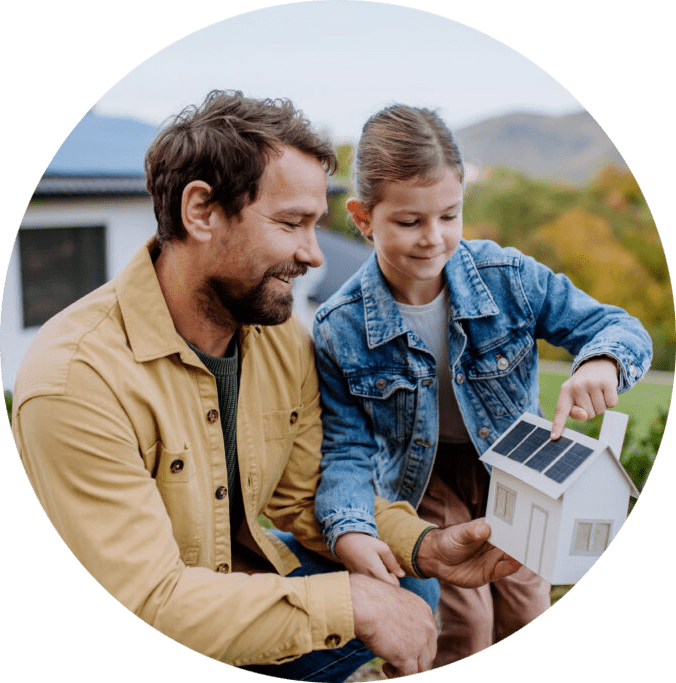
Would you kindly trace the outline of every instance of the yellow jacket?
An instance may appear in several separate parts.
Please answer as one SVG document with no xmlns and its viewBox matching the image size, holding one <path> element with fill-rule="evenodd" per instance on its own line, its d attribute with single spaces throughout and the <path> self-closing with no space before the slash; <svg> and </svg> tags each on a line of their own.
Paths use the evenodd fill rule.
<svg viewBox="0 0 676 683">
<path fill-rule="evenodd" d="M 20 455 L 33 486 L 52 523 L 79 560 L 111 594 L 141 618 L 174 639 L 206 655 L 236 665 L 279 661 L 311 651 L 344 644 L 354 636 L 347 572 L 298 578 L 285 578 L 299 563 L 293 554 L 258 524 L 258 515 L 265 512 L 278 528 L 292 532 L 308 547 L 330 557 L 314 518 L 314 494 L 318 479 L 321 438 L 319 392 L 309 339 L 295 320 L 273 327 L 245 327 L 240 334 L 241 370 L 237 424 L 237 445 L 246 518 L 244 534 L 279 573 L 250 574 L 237 570 L 238 556 L 232 550 L 227 493 L 227 473 L 215 380 L 176 331 L 160 289 L 150 255 L 152 243 L 142 248 L 118 277 L 66 309 L 43 326 L 22 363 L 14 396 L 13 430 Z M 418 519 L 409 504 L 377 502 L 379 535 L 390 544 L 403 567 L 412 574 L 411 556 L 418 537 L 430 525 Z"/>
</svg>

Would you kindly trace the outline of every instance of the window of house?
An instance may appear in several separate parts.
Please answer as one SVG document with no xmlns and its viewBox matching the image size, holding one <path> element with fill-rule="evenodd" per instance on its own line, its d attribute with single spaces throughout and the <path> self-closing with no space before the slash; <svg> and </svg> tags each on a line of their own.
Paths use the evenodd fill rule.
<svg viewBox="0 0 676 683">
<path fill-rule="evenodd" d="M 23 307 L 23 327 L 39 326 L 51 317 L 87 293 L 104 283 L 106 279 L 105 244 L 105 229 L 102 225 L 93 227 L 23 228 L 19 230 L 19 248 Z"/>
<path fill-rule="evenodd" d="M 574 527 L 572 549 L 572 554 L 593 555 L 600 555 L 607 548 L 610 539 L 611 523 L 606 521 L 595 521 L 577 520 Z"/>
<path fill-rule="evenodd" d="M 494 512 L 495 516 L 501 519 L 509 524 L 513 523 L 516 499 L 516 492 L 500 483 L 499 482 L 496 486 Z"/>
</svg>

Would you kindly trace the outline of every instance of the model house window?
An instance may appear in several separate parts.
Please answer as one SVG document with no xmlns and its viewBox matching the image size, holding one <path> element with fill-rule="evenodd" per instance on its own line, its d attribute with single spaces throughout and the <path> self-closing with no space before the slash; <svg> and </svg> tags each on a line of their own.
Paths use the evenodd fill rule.
<svg viewBox="0 0 676 683">
<path fill-rule="evenodd" d="M 496 487 L 494 513 L 496 516 L 509 524 L 513 523 L 516 499 L 516 492 L 502 484 L 498 483 Z"/>
<path fill-rule="evenodd" d="M 609 522 L 587 521 L 578 520 L 575 525 L 573 536 L 572 552 L 575 554 L 594 555 L 598 555 L 602 554 L 609 544 L 611 525 Z"/>
<path fill-rule="evenodd" d="M 105 282 L 106 278 L 105 247 L 105 229 L 102 225 L 93 227 L 23 228 L 19 230 L 19 245 L 24 327 L 38 326 L 67 306 Z"/>
</svg>

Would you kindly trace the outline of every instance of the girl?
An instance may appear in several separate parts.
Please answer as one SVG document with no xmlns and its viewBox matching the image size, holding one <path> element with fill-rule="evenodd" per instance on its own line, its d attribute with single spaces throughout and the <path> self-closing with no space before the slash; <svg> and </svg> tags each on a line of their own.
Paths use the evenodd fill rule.
<svg viewBox="0 0 676 683">
<path fill-rule="evenodd" d="M 462 241 L 463 164 L 452 134 L 435 112 L 395 104 L 366 121 L 357 151 L 355 182 L 358 197 L 348 200 L 348 209 L 358 229 L 376 247 L 370 259 L 316 314 L 314 329 L 317 363 L 322 391 L 324 432 L 322 478 L 316 499 L 316 514 L 328 545 L 347 568 L 393 582 L 403 574 L 388 547 L 378 539 L 373 514 L 374 494 L 412 504 L 422 518 L 442 527 L 484 516 L 489 476 L 478 458 L 524 411 L 539 413 L 537 338 L 565 348 L 575 357 L 572 376 L 561 386 L 551 438 L 559 438 L 567 416 L 584 421 L 617 404 L 617 394 L 630 388 L 648 369 L 653 351 L 650 339 L 640 323 L 617 307 L 602 305 L 574 287 L 569 280 L 515 250 L 488 241 Z M 450 663 L 480 650 L 518 630 L 549 607 L 549 585 L 525 567 L 512 576 L 479 589 L 464 589 L 442 584 L 439 609 L 441 626 L 435 667 Z"/>
</svg>

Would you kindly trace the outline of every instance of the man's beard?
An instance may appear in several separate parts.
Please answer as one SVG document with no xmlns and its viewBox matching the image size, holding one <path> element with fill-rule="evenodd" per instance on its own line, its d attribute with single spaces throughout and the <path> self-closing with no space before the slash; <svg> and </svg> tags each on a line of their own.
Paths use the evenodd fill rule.
<svg viewBox="0 0 676 683">
<path fill-rule="evenodd" d="M 206 315 L 215 324 L 222 327 L 231 327 L 235 325 L 278 325 L 289 319 L 293 311 L 293 293 L 271 293 L 268 289 L 269 280 L 276 277 L 304 275 L 309 268 L 306 264 L 294 263 L 270 267 L 257 284 L 242 292 L 236 293 L 238 283 L 225 277 L 212 276 L 207 278 L 200 289 L 200 298 Z"/>
</svg>

